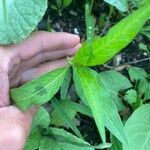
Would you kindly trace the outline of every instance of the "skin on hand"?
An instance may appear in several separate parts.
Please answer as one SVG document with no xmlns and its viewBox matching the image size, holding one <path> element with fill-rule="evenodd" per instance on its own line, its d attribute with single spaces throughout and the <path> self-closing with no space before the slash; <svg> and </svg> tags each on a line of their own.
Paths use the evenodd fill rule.
<svg viewBox="0 0 150 150">
<path fill-rule="evenodd" d="M 26 112 L 21 112 L 18 108 L 14 106 L 10 106 L 9 88 L 18 86 L 46 72 L 62 67 L 66 66 L 66 56 L 72 57 L 76 52 L 80 46 L 80 40 L 78 36 L 73 34 L 65 33 L 50 33 L 42 31 L 38 32 L 32 34 L 29 38 L 25 40 L 21 43 L 16 45 L 2 46 L 0 48 L 0 150 L 22 150 L 25 144 L 31 128 L 32 120 L 37 110 L 35 106 Z"/>
</svg>

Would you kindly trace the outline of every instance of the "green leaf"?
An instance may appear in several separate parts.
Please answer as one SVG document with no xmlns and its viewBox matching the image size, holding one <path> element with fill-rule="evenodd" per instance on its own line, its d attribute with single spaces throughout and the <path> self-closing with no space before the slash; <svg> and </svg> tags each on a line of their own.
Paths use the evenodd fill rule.
<svg viewBox="0 0 150 150">
<path fill-rule="evenodd" d="M 8 44 L 17 43 L 23 40 L 24 39 L 34 30 L 38 23 L 42 18 L 46 10 L 47 6 L 47 0 L 5 0 L 1 0 L 0 5 L 0 23 L 1 21 L 0 28 L 0 44 L 4 44 L 4 45 Z"/>
<path fill-rule="evenodd" d="M 60 10 L 62 6 L 62 0 L 56 0 L 56 3 L 58 8 L 57 9 L 59 8 Z"/>
<path fill-rule="evenodd" d="M 33 80 L 18 88 L 12 89 L 11 90 L 11 97 L 12 99 L 19 108 L 24 111 L 31 107 L 33 105 L 41 105 L 47 102 L 56 94 L 59 89 L 60 85 L 61 86 L 65 76 L 66 72 L 68 68 L 60 68 L 62 69 L 58 69 L 51 72 L 49 72 L 39 77 L 38 78 Z"/>
<path fill-rule="evenodd" d="M 134 81 L 143 80 L 148 77 L 148 76 L 144 69 L 143 69 L 136 67 L 130 67 L 128 71 L 130 76 L 131 81 Z"/>
<path fill-rule="evenodd" d="M 147 45 L 143 44 L 145 43 L 140 43 L 139 46 L 140 49 L 145 51 L 148 52 L 149 52 Z"/>
<path fill-rule="evenodd" d="M 81 82 L 80 81 L 78 78 L 76 78 L 75 74 L 73 77 L 73 80 L 75 84 L 75 89 L 77 94 L 84 104 L 88 107 L 89 107 L 89 105 L 84 94 Z"/>
<path fill-rule="evenodd" d="M 132 89 L 127 91 L 125 96 L 124 99 L 130 104 L 132 104 L 136 102 L 137 100 L 137 92 L 134 90 Z"/>
<path fill-rule="evenodd" d="M 66 106 L 72 109 L 72 110 L 76 110 L 75 111 L 90 117 L 93 117 L 90 109 L 87 107 L 81 104 L 79 104 L 69 100 L 66 100 Z"/>
<path fill-rule="evenodd" d="M 40 143 L 42 139 L 42 137 L 40 133 L 39 126 L 44 128 L 45 126 L 45 128 L 48 127 L 49 123 L 50 125 L 50 117 L 48 112 L 42 107 L 40 107 L 40 108 L 36 114 L 34 119 L 32 125 L 31 131 L 26 144 L 25 146 L 25 150 L 34 150 L 39 148 Z"/>
<path fill-rule="evenodd" d="M 24 150 L 35 150 L 39 148 L 40 143 L 42 139 L 42 137 L 38 128 L 36 128 L 31 131 L 26 144 Z"/>
<path fill-rule="evenodd" d="M 68 7 L 72 2 L 72 0 L 63 0 L 63 3 L 64 7 Z"/>
<path fill-rule="evenodd" d="M 100 92 L 103 92 L 108 93 L 106 95 L 103 99 L 103 108 L 105 112 L 105 124 L 107 128 L 120 142 L 124 144 L 125 143 L 127 143 L 127 139 L 125 134 L 124 131 L 122 122 L 119 115 L 117 111 L 117 109 L 113 101 L 112 99 L 111 101 L 111 94 L 110 96 L 108 92 L 107 92 L 107 88 L 105 87 L 103 91 Z M 103 84 L 102 86 L 104 86 Z"/>
<path fill-rule="evenodd" d="M 55 107 L 51 114 L 51 123 L 52 125 L 61 126 L 67 125 L 67 122 L 65 120 L 63 115 L 60 111 L 58 107 Z M 67 112 L 68 117 L 72 120 L 73 120 L 76 115 L 77 111 L 76 110 L 69 107 L 67 106 L 69 105 L 67 105 L 69 101 L 63 100 L 60 101 L 61 108 L 63 108 L 65 112 Z"/>
<path fill-rule="evenodd" d="M 60 95 L 61 99 L 64 99 L 62 100 L 67 99 L 68 90 L 70 85 L 71 79 L 71 74 L 72 76 L 71 72 L 71 68 L 68 68 L 67 73 L 66 71 L 66 75 L 64 79 L 64 80 L 60 89 Z"/>
<path fill-rule="evenodd" d="M 121 101 L 120 97 L 118 97 L 120 91 L 127 89 L 132 87 L 132 86 L 129 80 L 124 76 L 118 72 L 116 71 L 104 71 L 106 72 L 101 72 L 99 75 L 101 79 L 101 83 L 102 81 L 105 86 L 106 88 L 107 86 L 107 90 L 111 96 L 112 101 L 113 100 L 119 111 L 123 110 L 125 107 Z"/>
<path fill-rule="evenodd" d="M 50 116 L 46 109 L 44 107 L 40 107 L 34 118 L 32 125 L 32 128 L 34 128 L 38 126 L 43 127 L 43 128 L 48 126 L 50 123 Z"/>
<path fill-rule="evenodd" d="M 46 31 L 51 32 L 52 32 L 51 22 L 50 17 L 47 18 L 46 27 Z"/>
<path fill-rule="evenodd" d="M 84 93 L 87 100 L 90 108 L 93 114 L 93 116 L 99 129 L 100 134 L 102 134 L 101 131 L 103 126 L 101 125 L 106 125 L 106 126 L 112 134 L 116 136 L 122 143 L 127 143 L 126 136 L 123 129 L 123 125 L 120 118 L 115 105 L 111 98 L 107 89 L 103 83 L 99 75 L 95 72 L 89 69 L 85 68 L 74 68 L 74 78 L 80 80 L 82 87 L 82 91 L 80 92 Z M 76 86 L 76 82 L 75 80 L 75 84 Z M 76 88 L 78 88 L 77 85 Z"/>
<path fill-rule="evenodd" d="M 122 150 L 122 145 L 118 139 L 113 136 L 111 136 L 111 141 L 112 145 L 111 150 Z"/>
<path fill-rule="evenodd" d="M 150 39 L 150 31 L 141 31 L 141 33 L 145 36 Z"/>
<path fill-rule="evenodd" d="M 60 103 L 61 107 L 65 110 L 65 113 L 66 111 L 68 116 L 72 121 L 78 112 L 80 113 L 88 116 L 93 117 L 91 113 L 90 109 L 85 106 L 74 102 L 70 100 L 61 100 Z M 67 125 L 66 124 L 64 120 L 64 116 L 63 118 L 61 113 L 60 115 L 60 111 L 57 106 L 52 112 L 51 115 L 51 124 L 59 126 Z"/>
<path fill-rule="evenodd" d="M 140 96 L 144 96 L 144 100 L 146 100 L 150 99 L 150 81 L 146 80 L 148 79 L 143 79 L 142 81 L 141 79 L 138 85 L 138 91 Z"/>
<path fill-rule="evenodd" d="M 73 121 L 72 120 L 68 115 L 66 111 L 64 109 L 60 104 L 58 100 L 55 98 L 53 98 L 52 102 L 51 100 L 53 107 L 54 105 L 55 110 L 56 108 L 59 113 L 59 116 L 60 114 L 62 119 L 63 117 L 64 122 L 73 130 L 76 135 L 82 139 L 83 139 L 83 138 L 80 132 Z"/>
<path fill-rule="evenodd" d="M 103 0 L 106 2 L 114 6 L 121 11 L 124 12 L 128 10 L 128 3 L 127 2 L 129 1 L 125 0 Z"/>
<path fill-rule="evenodd" d="M 101 38 L 97 37 L 94 40 L 92 45 L 93 51 L 92 56 L 89 52 L 88 46 L 88 42 L 85 42 L 81 48 L 79 50 L 75 56 L 73 60 L 73 63 L 76 65 L 89 66 L 94 66 L 98 64 L 103 64 L 107 62 L 109 60 L 115 55 L 122 49 L 126 47 L 133 39 L 137 34 L 148 19 L 149 19 L 150 15 L 150 3 L 148 3 L 148 4 L 142 7 L 130 15 L 123 19 L 118 23 L 111 28 L 107 34 L 107 35 Z M 89 56 L 90 54 L 90 60 L 88 60 Z"/>
<path fill-rule="evenodd" d="M 133 6 L 139 7 L 149 2 L 149 0 L 129 0 L 135 5 Z"/>
<path fill-rule="evenodd" d="M 101 89 L 100 89 L 98 81 L 94 78 L 92 73 L 91 70 L 86 69 L 82 68 L 74 68 L 74 79 L 76 78 L 81 83 L 82 91 L 83 92 L 85 96 L 89 106 L 91 110 L 97 126 L 103 142 L 104 144 L 106 141 L 106 137 L 105 133 L 104 122 L 105 118 L 103 109 L 102 102 L 103 95 L 101 93 Z M 78 88 L 78 84 L 77 86 L 75 81 L 76 90 Z"/>
<path fill-rule="evenodd" d="M 149 150 L 150 146 L 150 115 L 150 106 L 149 104 L 145 104 L 137 109 L 131 116 L 127 121 L 125 125 L 125 130 L 127 137 L 129 145 L 129 147 L 128 147 L 125 145 L 123 145 L 123 150 Z"/>
<path fill-rule="evenodd" d="M 50 128 L 50 131 L 48 135 L 46 136 L 48 137 L 43 138 L 42 142 L 41 142 L 39 150 L 94 150 L 90 144 L 86 142 L 81 139 L 80 139 L 66 131 L 61 129 L 54 128 Z"/>
</svg>

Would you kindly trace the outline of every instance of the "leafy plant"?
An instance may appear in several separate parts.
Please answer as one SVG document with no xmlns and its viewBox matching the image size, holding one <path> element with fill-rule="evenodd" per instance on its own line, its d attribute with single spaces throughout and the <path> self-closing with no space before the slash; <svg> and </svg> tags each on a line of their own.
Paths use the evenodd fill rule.
<svg viewBox="0 0 150 150">
<path fill-rule="evenodd" d="M 94 37 L 94 18 L 92 14 L 93 0 L 85 2 L 85 17 L 87 32 L 87 39 L 77 53 L 74 58 L 69 60 L 68 65 L 64 68 L 58 69 L 47 73 L 33 80 L 18 88 L 10 89 L 11 98 L 15 104 L 22 110 L 25 111 L 33 105 L 38 105 L 40 108 L 33 122 L 31 132 L 26 145 L 25 149 L 30 150 L 37 149 L 41 150 L 50 149 L 58 150 L 61 149 L 65 150 L 76 149 L 85 150 L 102 149 L 111 147 L 111 143 L 107 140 L 106 132 L 107 128 L 111 134 L 112 149 L 116 150 L 122 147 L 125 150 L 140 149 L 138 148 L 148 149 L 149 145 L 148 139 L 149 137 L 149 117 L 144 118 L 148 113 L 149 105 L 143 105 L 143 102 L 150 98 L 150 87 L 149 80 L 150 76 L 144 71 L 138 68 L 129 68 L 130 82 L 126 77 L 115 71 L 108 71 L 99 73 L 88 67 L 103 64 L 107 62 L 120 51 L 128 45 L 132 41 L 143 26 L 150 17 L 150 2 L 146 1 L 139 9 L 134 11 L 111 28 L 105 36 L 101 37 Z M 46 10 L 47 1 L 45 0 L 16 1 L 18 0 L 6 1 L 3 0 L 0 6 L 3 13 L 0 17 L 1 22 L 0 31 L 7 34 L 1 34 L 0 39 L 0 44 L 9 44 L 18 43 L 29 35 L 35 28 Z M 85 141 L 85 138 L 77 127 L 74 120 L 75 116 L 80 113 L 94 119 L 101 139 L 96 146 Z M 118 112 L 126 109 L 126 105 L 122 101 L 129 104 L 133 109 L 137 109 L 126 123 L 124 127 Z M 69 100 L 73 98 L 68 96 L 69 87 L 72 80 L 72 69 L 73 71 L 73 82 L 77 93 L 81 101 L 79 103 Z M 105 0 L 109 3 L 113 5 L 122 11 L 127 11 L 128 9 L 127 1 L 123 0 L 113 1 Z M 60 4 L 62 8 L 69 6 L 72 1 L 70 0 L 57 0 L 57 5 Z M 63 129 L 56 128 L 56 127 L 67 126 L 78 136 L 74 135 Z M 42 105 L 46 103 L 51 106 L 52 111 L 47 111 Z M 58 92 L 60 88 L 60 100 L 56 98 Z M 142 140 L 139 140 L 141 131 L 143 136 Z M 123 91 L 125 96 L 120 95 L 120 91 Z M 10 9 L 14 11 L 14 15 L 9 11 Z M 17 17 L 17 21 L 14 22 L 14 16 Z M 132 88 L 131 81 L 133 85 Z"/>
<path fill-rule="evenodd" d="M 22 1 L 14 0 L 9 1 L 3 0 L 0 3 L 0 9 L 2 13 L 1 12 L 0 19 L 1 24 L 0 27 L 0 32 L 1 34 L 0 39 L 0 43 L 4 45 L 8 44 L 17 43 L 21 41 L 27 37 L 36 27 L 38 23 L 41 19 L 45 12 L 47 7 L 47 0 L 20 0 Z"/>
<path fill-rule="evenodd" d="M 51 8 L 54 9 L 59 12 L 60 16 L 61 15 L 61 11 L 62 12 L 64 8 L 68 7 L 72 2 L 72 0 L 56 0 L 55 3 L 56 4 L 51 5 Z"/>
<path fill-rule="evenodd" d="M 73 63 L 77 65 L 88 66 L 94 66 L 99 64 L 103 64 L 107 62 L 109 60 L 115 55 L 122 49 L 129 44 L 140 30 L 145 23 L 149 18 L 149 14 L 150 10 L 149 6 L 145 5 L 138 10 L 132 13 L 132 14 L 125 18 L 114 26 L 109 30 L 106 36 L 102 37 L 96 37 L 93 42 L 92 45 L 92 53 L 89 53 L 89 46 L 88 42 L 85 42 L 82 47 L 76 55 L 73 60 Z M 81 60 L 82 57 L 82 62 Z M 136 19 L 135 17 L 136 15 Z"/>
</svg>

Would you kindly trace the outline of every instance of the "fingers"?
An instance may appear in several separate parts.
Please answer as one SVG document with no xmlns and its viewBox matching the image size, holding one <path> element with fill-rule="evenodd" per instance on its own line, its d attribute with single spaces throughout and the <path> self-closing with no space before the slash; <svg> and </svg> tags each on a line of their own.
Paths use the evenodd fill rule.
<svg viewBox="0 0 150 150">
<path fill-rule="evenodd" d="M 3 107 L 10 105 L 9 104 L 9 81 L 7 73 L 4 72 L 0 70 L 0 108 Z"/>
<path fill-rule="evenodd" d="M 26 61 L 23 61 L 21 65 L 22 72 L 23 71 L 24 71 L 34 67 L 40 64 L 40 63 L 44 63 L 44 62 L 52 60 L 50 61 L 52 61 L 63 58 L 67 56 L 73 56 L 81 46 L 81 44 L 78 44 L 78 45 L 72 48 L 64 50 L 60 50 L 47 52 L 40 53 L 34 57 Z"/>
<path fill-rule="evenodd" d="M 30 36 L 30 37 L 20 44 L 15 46 L 14 48 L 18 50 L 18 54 L 19 53 L 22 60 L 26 60 L 31 58 L 38 54 L 38 53 L 43 52 L 50 51 L 54 51 L 62 49 L 66 49 L 71 48 L 77 45 L 80 41 L 79 36 L 67 33 L 51 33 L 43 31 L 38 32 L 34 33 Z"/>
<path fill-rule="evenodd" d="M 23 149 L 31 129 L 32 121 L 36 111 L 37 111 L 37 108 L 33 107 L 28 111 L 24 113 L 20 111 L 17 107 L 13 106 L 9 106 L 0 109 L 0 132 L 1 130 L 0 139 L 0 144 L 1 150 L 19 150 Z"/>
<path fill-rule="evenodd" d="M 20 79 L 20 84 L 23 84 L 43 74 L 50 71 L 54 70 L 58 68 L 62 68 L 63 67 L 67 64 L 66 59 L 62 59 L 58 60 L 50 62 L 44 63 L 38 66 L 39 67 L 32 68 L 29 70 L 23 72 Z"/>
</svg>

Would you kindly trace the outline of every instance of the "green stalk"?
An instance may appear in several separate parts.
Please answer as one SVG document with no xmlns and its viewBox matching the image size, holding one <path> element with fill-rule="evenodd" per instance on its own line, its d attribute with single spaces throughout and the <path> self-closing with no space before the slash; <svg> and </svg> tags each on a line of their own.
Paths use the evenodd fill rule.
<svg viewBox="0 0 150 150">
<path fill-rule="evenodd" d="M 94 0 L 91 0 L 90 9 L 90 15 L 92 15 L 92 11 L 94 2 Z"/>
</svg>

